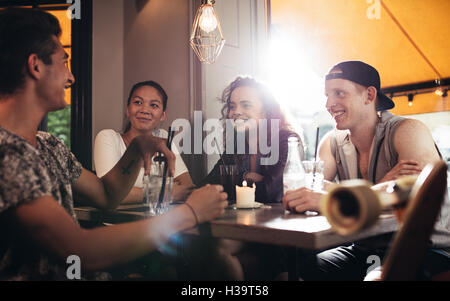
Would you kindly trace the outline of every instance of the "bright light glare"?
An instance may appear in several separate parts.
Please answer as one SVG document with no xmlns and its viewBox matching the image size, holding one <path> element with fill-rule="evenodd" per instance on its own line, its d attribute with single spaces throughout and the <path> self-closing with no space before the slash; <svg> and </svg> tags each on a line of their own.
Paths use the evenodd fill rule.
<svg viewBox="0 0 450 301">
<path fill-rule="evenodd" d="M 314 62 L 315 58 L 308 56 L 304 50 L 309 46 L 305 43 L 300 41 L 298 37 L 293 38 L 288 35 L 283 35 L 279 34 L 273 36 L 270 45 L 268 60 L 269 65 L 268 69 L 268 80 L 274 93 L 281 105 L 287 109 L 297 111 L 301 115 L 307 115 L 312 116 L 314 113 L 325 110 L 325 100 L 323 79 L 315 73 L 310 63 Z"/>
<path fill-rule="evenodd" d="M 444 93 L 442 89 L 440 88 L 439 88 L 435 90 L 435 94 L 439 96 L 443 96 Z"/>
<path fill-rule="evenodd" d="M 271 37 L 270 46 L 267 52 L 266 69 L 266 73 L 265 77 L 275 96 L 289 119 L 289 121 L 296 131 L 301 135 L 307 158 L 314 156 L 315 152 L 316 136 L 316 127 L 322 127 L 321 136 L 327 131 L 334 127 L 334 121 L 326 109 L 326 99 L 324 91 L 324 79 L 314 69 L 321 59 L 320 49 L 314 49 L 314 45 L 307 43 L 306 35 L 293 28 L 288 28 L 274 27 L 274 31 Z"/>
</svg>

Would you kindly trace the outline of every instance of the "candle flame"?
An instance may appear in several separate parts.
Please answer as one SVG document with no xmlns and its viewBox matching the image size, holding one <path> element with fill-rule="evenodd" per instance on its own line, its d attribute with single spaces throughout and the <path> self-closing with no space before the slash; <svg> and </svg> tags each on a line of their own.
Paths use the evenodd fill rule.
<svg viewBox="0 0 450 301">
<path fill-rule="evenodd" d="M 247 186 L 247 182 L 244 180 L 242 184 L 243 187 L 246 187 Z"/>
</svg>

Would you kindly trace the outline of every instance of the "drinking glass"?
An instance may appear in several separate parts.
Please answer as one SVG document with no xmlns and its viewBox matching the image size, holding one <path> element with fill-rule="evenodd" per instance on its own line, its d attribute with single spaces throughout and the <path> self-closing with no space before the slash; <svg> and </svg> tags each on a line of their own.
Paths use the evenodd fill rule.
<svg viewBox="0 0 450 301">
<path fill-rule="evenodd" d="M 230 203 L 234 203 L 236 199 L 236 188 L 238 177 L 238 170 L 237 165 L 219 165 L 220 169 L 220 182 L 223 187 L 224 187 L 224 193 L 225 191 L 228 195 L 228 200 Z"/>
<path fill-rule="evenodd" d="M 150 176 L 144 175 L 143 182 L 144 185 L 143 190 L 143 203 L 148 206 L 148 211 L 149 215 L 153 216 L 165 213 L 169 210 L 169 206 L 172 199 L 173 177 L 168 176 L 168 172 L 166 172 L 164 187 L 163 188 L 164 176 L 164 164 L 154 163 L 151 165 Z"/>
<path fill-rule="evenodd" d="M 315 191 L 319 191 L 323 190 L 324 184 L 324 176 L 323 172 L 324 168 L 324 161 L 318 160 L 316 161 L 302 161 L 303 166 L 305 170 L 305 178 L 306 186 L 307 188 Z"/>
</svg>

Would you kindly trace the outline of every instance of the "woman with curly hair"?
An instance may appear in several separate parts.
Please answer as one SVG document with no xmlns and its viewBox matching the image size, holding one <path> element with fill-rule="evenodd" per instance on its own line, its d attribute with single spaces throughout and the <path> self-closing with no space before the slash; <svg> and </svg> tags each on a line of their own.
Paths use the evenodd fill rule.
<svg viewBox="0 0 450 301">
<path fill-rule="evenodd" d="M 245 147 L 240 147 L 237 139 L 226 139 L 224 150 L 227 150 L 226 143 L 234 143 L 234 153 L 230 154 L 224 151 L 222 157 L 226 165 L 235 163 L 238 167 L 237 184 L 241 184 L 244 180 L 250 185 L 256 183 L 255 200 L 262 203 L 268 203 L 281 202 L 283 194 L 283 186 L 282 177 L 288 154 L 288 138 L 292 136 L 300 137 L 292 129 L 281 110 L 280 106 L 267 86 L 251 77 L 238 77 L 228 85 L 223 92 L 221 101 L 223 102 L 222 115 L 222 120 L 231 122 L 233 126 L 233 137 L 245 136 Z M 224 163 L 220 159 L 207 177 L 202 180 L 202 184 L 220 184 L 220 165 Z M 266 139 L 267 146 L 273 152 L 278 152 L 278 156 L 272 153 L 268 154 L 262 154 L 260 147 L 260 138 Z M 267 124 L 267 137 L 261 137 L 261 122 Z M 300 139 L 299 152 L 303 158 L 303 147 Z M 279 157 L 275 162 L 269 162 L 269 156 Z M 264 159 L 270 163 L 265 166 Z"/>
<path fill-rule="evenodd" d="M 239 76 L 223 91 L 222 98 L 223 105 L 222 112 L 222 120 L 232 125 L 234 135 L 228 135 L 224 146 L 223 161 L 219 160 L 207 177 L 203 179 L 202 184 L 220 184 L 220 164 L 236 164 L 238 168 L 237 185 L 245 181 L 256 184 L 255 200 L 262 203 L 273 203 L 282 201 L 283 193 L 283 173 L 288 154 L 288 138 L 292 136 L 300 137 L 291 128 L 280 108 L 279 104 L 266 86 L 253 78 Z M 286 259 L 284 250 L 280 247 L 255 243 L 247 243 L 226 239 L 217 239 L 205 240 L 193 238 L 188 254 L 197 254 L 202 251 L 202 256 L 192 257 L 192 271 L 197 275 L 191 275 L 193 279 L 202 280 L 272 280 L 286 270 L 285 263 Z M 265 139 L 272 153 L 263 155 L 260 145 L 260 139 Z M 261 164 L 266 159 L 278 150 L 278 160 L 267 165 Z M 230 136 L 245 136 L 245 147 L 239 147 L 239 139 L 229 139 Z M 226 150 L 227 143 L 233 143 L 233 153 L 229 154 Z M 267 125 L 266 136 L 262 135 L 265 131 L 261 127 L 265 121 Z M 304 152 L 300 138 L 299 149 L 302 158 Z M 206 271 L 203 266 L 211 266 Z M 229 196 L 229 203 L 233 202 Z"/>
</svg>

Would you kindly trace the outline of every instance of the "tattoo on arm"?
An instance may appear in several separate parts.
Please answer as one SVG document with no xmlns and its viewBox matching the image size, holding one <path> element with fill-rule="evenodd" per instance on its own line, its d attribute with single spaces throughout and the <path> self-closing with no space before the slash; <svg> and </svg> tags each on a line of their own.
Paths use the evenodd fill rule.
<svg viewBox="0 0 450 301">
<path fill-rule="evenodd" d="M 135 161 L 136 160 L 132 160 L 129 164 L 128 166 L 124 167 L 122 167 L 122 173 L 123 175 L 128 174 L 129 176 L 130 172 L 130 169 L 133 165 Z"/>
</svg>

